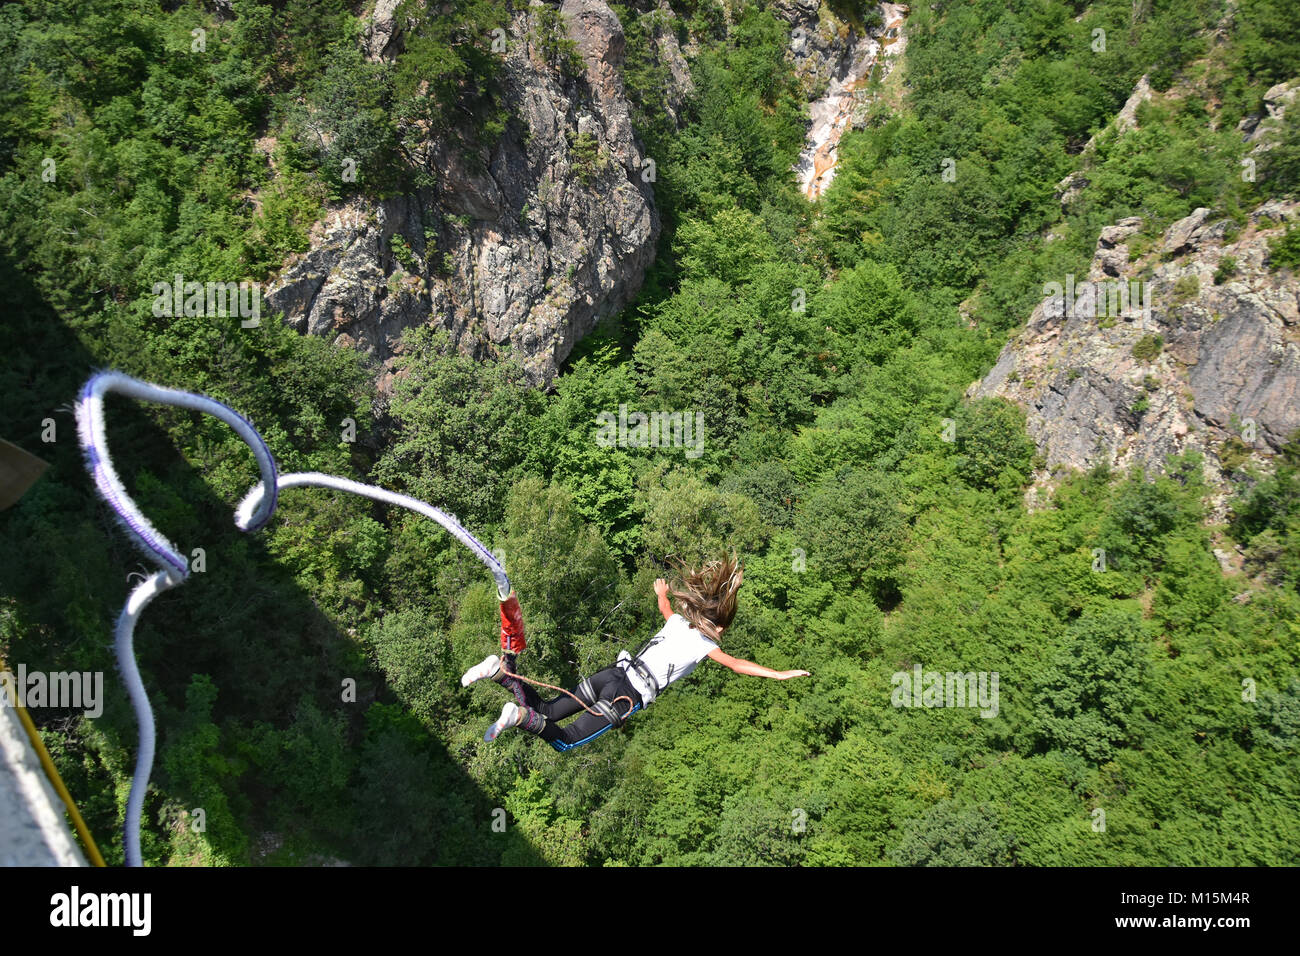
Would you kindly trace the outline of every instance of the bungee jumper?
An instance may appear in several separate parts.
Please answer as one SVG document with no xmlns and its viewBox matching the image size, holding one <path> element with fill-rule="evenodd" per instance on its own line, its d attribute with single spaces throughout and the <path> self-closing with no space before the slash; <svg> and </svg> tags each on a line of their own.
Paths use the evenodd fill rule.
<svg viewBox="0 0 1300 956">
<path fill-rule="evenodd" d="M 532 685 L 541 683 L 517 674 L 517 655 L 527 647 L 519 602 L 513 591 L 501 604 L 501 656 L 491 655 L 462 675 L 462 687 L 488 678 L 510 691 L 515 699 L 504 704 L 499 718 L 486 730 L 484 741 L 494 740 L 503 730 L 513 726 L 536 735 L 562 753 L 587 743 L 613 728 L 622 727 L 631 715 L 649 705 L 672 683 L 690 674 L 706 656 L 737 673 L 783 680 L 810 674 L 804 670 L 776 671 L 753 662 L 728 655 L 720 647 L 721 635 L 734 619 L 743 570 L 734 555 L 713 560 L 698 569 L 683 568 L 683 585 L 670 592 L 680 603 L 682 613 L 674 613 L 667 580 L 660 578 L 653 584 L 664 626 L 634 655 L 623 649 L 614 664 L 581 681 L 572 692 L 542 684 L 562 693 L 544 702 Z M 584 710 L 583 714 L 563 728 L 557 722 Z"/>
</svg>

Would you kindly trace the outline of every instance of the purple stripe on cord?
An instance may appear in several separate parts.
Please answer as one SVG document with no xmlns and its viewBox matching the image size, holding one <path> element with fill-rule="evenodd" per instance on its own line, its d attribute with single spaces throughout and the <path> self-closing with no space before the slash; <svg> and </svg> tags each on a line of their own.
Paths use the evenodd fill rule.
<svg viewBox="0 0 1300 956">
<path fill-rule="evenodd" d="M 491 570 L 501 594 L 510 586 L 504 569 L 489 549 L 460 523 L 428 502 L 331 476 L 315 474 L 280 476 L 268 445 L 249 420 L 222 403 L 205 396 L 154 386 L 111 372 L 100 371 L 83 385 L 77 409 L 78 431 L 88 469 L 98 490 L 136 545 L 163 566 L 161 571 L 133 592 L 119 618 L 117 633 L 118 663 L 139 721 L 139 747 L 124 833 L 128 865 L 140 865 L 139 815 L 152 767 L 155 729 L 146 691 L 138 673 L 132 642 L 135 620 L 156 594 L 189 578 L 189 563 L 149 522 L 117 479 L 103 433 L 101 391 L 145 392 L 139 399 L 208 413 L 230 424 L 254 452 L 261 478 L 260 521 L 249 515 L 248 532 L 265 526 L 278 505 L 280 481 L 288 479 L 286 486 L 318 484 L 409 508 L 437 520 Z M 523 686 L 512 688 L 517 698 L 523 697 Z M 138 597 L 139 605 L 133 613 L 130 602 Z M 95 441 L 106 443 L 102 451 Z"/>
<path fill-rule="evenodd" d="M 96 465 L 95 474 L 96 482 L 101 494 L 130 533 L 134 535 L 143 546 L 154 553 L 158 558 L 179 571 L 182 577 L 187 577 L 189 572 L 187 563 L 176 553 L 154 538 L 150 530 L 137 524 L 131 513 L 119 500 L 116 492 L 100 467 Z"/>
</svg>

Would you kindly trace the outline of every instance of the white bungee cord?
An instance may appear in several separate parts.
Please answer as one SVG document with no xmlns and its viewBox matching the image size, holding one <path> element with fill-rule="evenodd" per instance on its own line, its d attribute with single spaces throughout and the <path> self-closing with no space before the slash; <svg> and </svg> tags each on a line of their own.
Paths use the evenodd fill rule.
<svg viewBox="0 0 1300 956">
<path fill-rule="evenodd" d="M 510 583 L 502 565 L 488 548 L 458 522 L 455 517 L 417 498 L 347 479 L 316 472 L 280 474 L 276 480 L 276 491 L 271 495 L 274 501 L 279 491 L 287 488 L 313 486 L 342 491 L 411 510 L 435 521 L 469 549 L 488 569 L 493 576 L 500 600 L 506 600 L 510 592 Z M 249 491 L 236 510 L 237 525 L 250 520 L 264 504 L 266 483 L 265 479 Z"/>
<path fill-rule="evenodd" d="M 189 562 L 172 543 L 151 524 L 126 491 L 113 466 L 105 434 L 103 397 L 112 391 L 139 400 L 172 405 L 210 414 L 229 424 L 253 452 L 261 478 L 240 503 L 234 516 L 237 527 L 246 532 L 264 528 L 277 506 L 280 488 L 318 486 L 346 492 L 408 509 L 436 521 L 465 546 L 490 570 L 502 601 L 510 595 L 510 583 L 502 565 L 490 551 L 452 516 L 419 499 L 346 479 L 314 472 L 278 475 L 276 464 L 265 442 L 250 422 L 221 402 L 199 394 L 157 386 L 110 370 L 93 374 L 82 389 L 75 408 L 80 445 L 98 494 L 105 500 L 132 542 L 160 568 L 133 589 L 120 613 L 115 628 L 115 652 L 124 683 L 137 718 L 139 739 L 137 760 L 124 821 L 124 846 L 127 866 L 141 866 L 140 829 L 142 810 L 155 754 L 156 730 L 152 711 L 138 668 L 133 645 L 135 625 L 146 607 L 158 595 L 183 583 L 190 575 Z"/>
</svg>

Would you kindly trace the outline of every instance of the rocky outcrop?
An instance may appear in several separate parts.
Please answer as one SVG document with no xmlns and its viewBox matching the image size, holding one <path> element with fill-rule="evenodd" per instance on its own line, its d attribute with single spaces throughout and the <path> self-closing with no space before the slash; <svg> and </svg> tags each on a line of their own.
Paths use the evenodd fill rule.
<svg viewBox="0 0 1300 956">
<path fill-rule="evenodd" d="M 674 125 L 680 127 L 682 110 L 688 98 L 696 90 L 689 66 L 678 42 L 676 18 L 666 0 L 661 0 L 650 27 L 656 55 L 666 68 L 668 80 L 663 89 L 663 107 Z"/>
<path fill-rule="evenodd" d="M 838 143 L 844 131 L 861 122 L 870 101 L 868 81 L 882 82 L 900 60 L 907 42 L 902 30 L 908 6 L 886 2 L 868 10 L 868 20 L 861 28 L 840 20 L 818 0 L 776 0 L 772 12 L 792 25 L 789 54 L 810 101 L 810 126 L 807 141 L 795 168 L 803 193 L 810 199 L 817 199 L 832 181 L 838 157 Z"/>
<path fill-rule="evenodd" d="M 1147 76 L 1143 75 L 1139 80 L 1130 96 L 1117 115 L 1114 124 L 1117 131 L 1122 134 L 1137 127 L 1137 111 L 1141 104 L 1148 101 L 1152 98 L 1152 91 Z"/>
<path fill-rule="evenodd" d="M 1254 152 L 1265 151 L 1273 146 L 1274 142 L 1270 134 L 1275 132 L 1281 124 L 1286 111 L 1300 94 L 1300 80 L 1292 80 L 1275 85 L 1264 94 L 1265 116 L 1253 114 L 1242 119 L 1237 127 L 1246 142 L 1258 144 Z"/>
<path fill-rule="evenodd" d="M 636 28 L 645 35 L 647 42 L 643 52 L 649 61 L 641 65 L 654 72 L 653 103 L 642 104 L 644 108 L 663 113 L 674 128 L 681 128 L 684 123 L 683 111 L 688 99 L 695 89 L 694 82 L 687 59 L 686 50 L 690 50 L 693 55 L 698 53 L 698 44 L 690 38 L 685 23 L 674 11 L 667 0 L 631 0 L 625 9 L 635 21 Z M 623 24 L 630 35 L 633 29 L 632 22 Z"/>
<path fill-rule="evenodd" d="M 367 55 L 373 60 L 390 59 L 397 53 L 399 36 L 405 24 L 399 23 L 395 15 L 403 0 L 378 0 L 363 33 L 362 44 Z"/>
<path fill-rule="evenodd" d="M 617 312 L 635 295 L 654 256 L 660 225 L 653 202 L 651 174 L 634 133 L 619 73 L 625 38 L 618 18 L 602 0 L 564 0 L 560 14 L 581 58 L 581 76 L 568 76 L 542 62 L 529 32 L 537 30 L 537 7 L 518 10 L 508 25 L 502 79 L 505 101 L 514 119 L 499 142 L 470 153 L 451 143 L 428 143 L 429 165 L 439 171 L 438 187 L 380 201 L 360 197 L 335 207 L 312 232 L 310 250 L 288 262 L 268 291 L 268 302 L 298 329 L 365 349 L 383 365 L 378 386 L 387 391 L 401 331 L 416 324 L 431 324 L 447 330 L 459 351 L 478 358 L 513 353 L 535 383 L 548 383 L 577 341 L 603 317 Z M 362 43 L 371 58 L 387 58 L 400 47 L 403 25 L 394 19 L 395 3 L 379 0 Z"/>
<path fill-rule="evenodd" d="M 1290 272 L 1270 269 L 1267 242 L 1298 216 L 1297 203 L 1272 201 L 1252 212 L 1244 229 L 1201 208 L 1167 228 L 1143 255 L 1133 258 L 1130 249 L 1144 223 L 1131 218 L 1102 230 L 1087 277 L 1055 277 L 1022 333 L 1004 348 L 995 367 L 968 391 L 969 397 L 999 395 L 1027 408 L 1027 429 L 1047 464 L 1040 481 L 1059 468 L 1087 469 L 1101 462 L 1120 469 L 1135 465 L 1161 470 L 1168 456 L 1192 449 L 1205 453 L 1207 478 L 1221 484 L 1226 458 L 1234 465 L 1246 454 L 1267 460 L 1300 426 L 1300 286 Z"/>
</svg>

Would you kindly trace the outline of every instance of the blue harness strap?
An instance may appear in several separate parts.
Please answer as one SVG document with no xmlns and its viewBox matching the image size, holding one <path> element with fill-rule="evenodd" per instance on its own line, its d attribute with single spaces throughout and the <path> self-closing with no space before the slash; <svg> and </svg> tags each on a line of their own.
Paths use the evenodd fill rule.
<svg viewBox="0 0 1300 956">
<path fill-rule="evenodd" d="M 611 722 L 582 740 L 572 743 L 559 739 L 550 742 L 552 747 L 559 752 L 565 752 L 590 742 L 613 728 L 615 724 Z M 623 719 L 624 723 L 634 713 L 641 709 L 641 705 L 636 703 Z"/>
</svg>

